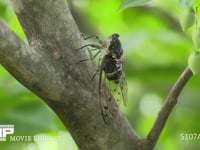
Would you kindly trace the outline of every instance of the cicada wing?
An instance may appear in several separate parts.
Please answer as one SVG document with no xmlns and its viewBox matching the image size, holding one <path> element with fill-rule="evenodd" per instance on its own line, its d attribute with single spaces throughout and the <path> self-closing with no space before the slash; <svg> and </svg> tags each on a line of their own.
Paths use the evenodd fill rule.
<svg viewBox="0 0 200 150">
<path fill-rule="evenodd" d="M 123 72 L 122 75 L 120 79 L 119 83 L 117 83 L 117 84 L 112 81 L 106 80 L 108 81 L 106 81 L 109 88 L 112 93 L 112 94 L 115 99 L 118 102 L 122 100 L 124 105 L 126 106 L 127 100 L 127 83 L 125 78 L 125 74 Z"/>
<path fill-rule="evenodd" d="M 104 60 L 103 62 L 104 58 L 101 63 L 99 78 L 99 100 L 101 112 L 103 119 L 106 125 L 107 123 L 107 125 L 111 124 L 113 118 L 111 117 L 113 116 L 110 116 L 109 108 L 107 103 L 105 99 L 107 97 L 111 98 L 109 97 L 111 96 L 106 95 L 109 93 L 106 92 L 105 94 L 103 91 L 104 88 L 106 88 L 106 86 L 105 82 L 102 82 L 102 79 L 106 80 L 105 79 L 105 77 L 103 77 L 103 70 Z"/>
<path fill-rule="evenodd" d="M 125 76 L 125 73 L 123 72 L 119 83 L 121 94 L 123 101 L 123 102 L 126 107 L 127 101 L 127 90 L 128 92 L 127 84 Z"/>
<path fill-rule="evenodd" d="M 120 85 L 113 82 L 114 81 L 106 80 L 106 82 L 111 92 L 113 97 L 114 97 L 117 102 L 119 102 L 120 101 L 122 97 L 121 96 L 121 91 L 119 86 Z"/>
</svg>

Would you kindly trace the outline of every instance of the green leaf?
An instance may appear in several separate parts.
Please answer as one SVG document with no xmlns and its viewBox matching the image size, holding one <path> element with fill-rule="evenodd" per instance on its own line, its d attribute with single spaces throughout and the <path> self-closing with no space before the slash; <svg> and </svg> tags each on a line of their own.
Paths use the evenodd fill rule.
<svg viewBox="0 0 200 150">
<path fill-rule="evenodd" d="M 188 9 L 192 7 L 194 3 L 194 0 L 179 0 L 179 7 L 182 9 Z"/>
<path fill-rule="evenodd" d="M 120 4 L 119 10 L 121 10 L 131 7 L 141 6 L 145 5 L 150 1 L 152 0 L 123 0 L 121 6 Z"/>
<path fill-rule="evenodd" d="M 189 56 L 188 60 L 188 64 L 194 75 L 198 74 L 200 71 L 200 54 L 198 52 L 194 52 Z"/>
<path fill-rule="evenodd" d="M 188 9 L 184 10 L 180 18 L 180 20 L 181 26 L 183 31 L 185 31 L 195 24 L 195 13 L 193 9 Z"/>
</svg>

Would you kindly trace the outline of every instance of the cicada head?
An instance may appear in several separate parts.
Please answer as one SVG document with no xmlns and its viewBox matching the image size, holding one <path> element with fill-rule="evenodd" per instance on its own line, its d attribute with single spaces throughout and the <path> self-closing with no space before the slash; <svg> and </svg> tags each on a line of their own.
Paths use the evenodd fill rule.
<svg viewBox="0 0 200 150">
<path fill-rule="evenodd" d="M 123 50 L 121 46 L 121 43 L 119 39 L 119 34 L 115 34 L 117 33 L 113 34 L 110 36 L 110 46 L 109 44 L 108 49 L 111 55 L 116 58 L 119 59 L 120 59 L 123 54 Z"/>
</svg>

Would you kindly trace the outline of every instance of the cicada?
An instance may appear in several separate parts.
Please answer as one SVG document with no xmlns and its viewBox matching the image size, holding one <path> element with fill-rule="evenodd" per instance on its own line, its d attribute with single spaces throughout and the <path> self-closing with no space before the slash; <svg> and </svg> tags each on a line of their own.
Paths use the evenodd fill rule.
<svg viewBox="0 0 200 150">
<path fill-rule="evenodd" d="M 116 100 L 122 99 L 125 106 L 127 102 L 127 84 L 124 71 L 123 60 L 123 51 L 120 40 L 119 39 L 119 34 L 116 34 L 116 33 L 109 36 L 108 41 L 104 41 L 100 40 L 98 36 L 96 36 L 96 35 L 85 38 L 86 39 L 94 37 L 98 40 L 98 44 L 88 44 L 78 49 L 82 49 L 85 47 L 89 47 L 94 48 L 91 50 L 97 50 L 96 54 L 93 57 L 79 61 L 78 63 L 88 60 L 92 60 L 96 57 L 99 56 L 99 64 L 97 70 L 97 71 L 92 78 L 93 81 L 93 79 L 98 72 L 99 74 L 99 100 L 101 111 L 102 116 L 106 124 L 109 124 L 108 118 L 112 118 L 108 113 L 108 105 L 107 100 L 103 100 L 105 95 L 103 92 L 105 87 L 104 80 L 104 79 L 108 80 L 106 81 L 107 85 L 111 91 L 113 97 L 114 96 Z"/>
</svg>

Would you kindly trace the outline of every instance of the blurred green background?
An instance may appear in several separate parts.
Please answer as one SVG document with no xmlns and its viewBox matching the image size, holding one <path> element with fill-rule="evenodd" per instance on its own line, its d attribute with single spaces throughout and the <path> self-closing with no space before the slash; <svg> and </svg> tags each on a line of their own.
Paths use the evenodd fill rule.
<svg viewBox="0 0 200 150">
<path fill-rule="evenodd" d="M 128 103 L 127 107 L 121 106 L 129 121 L 141 137 L 145 137 L 149 131 L 155 119 L 158 112 L 161 107 L 168 92 L 179 76 L 187 65 L 187 59 L 193 48 L 190 29 L 187 33 L 183 33 L 178 20 L 182 12 L 178 6 L 178 1 L 170 0 L 154 0 L 146 6 L 128 8 L 119 12 L 120 0 L 69 0 L 70 7 L 81 32 L 87 35 L 97 34 L 104 39 L 113 33 L 119 33 L 122 44 L 124 49 L 125 67 L 126 78 L 128 83 Z M 29 142 L 0 142 L 1 149 L 8 150 L 18 149 L 25 150 L 78 150 L 70 135 L 66 130 L 61 122 L 50 108 L 37 97 L 18 82 L 2 67 L 0 67 L 0 124 L 15 124 L 15 135 L 37 135 L 60 136 L 65 140 L 60 140 L 52 142 L 37 142 L 33 143 Z M 199 91 L 200 85 L 200 76 L 198 75 L 193 77 L 184 89 L 175 108 L 172 113 L 164 129 L 156 146 L 155 150 L 197 150 L 200 146 L 200 139 L 196 140 L 191 138 L 182 140 L 181 135 L 191 134 L 195 133 L 200 135 L 200 95 Z M 0 18 L 4 20 L 13 31 L 24 40 L 26 40 L 23 32 L 8 0 L 0 0 Z"/>
</svg>

